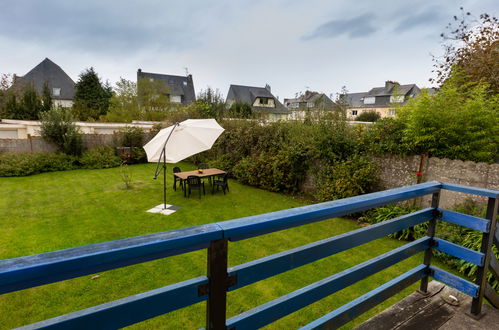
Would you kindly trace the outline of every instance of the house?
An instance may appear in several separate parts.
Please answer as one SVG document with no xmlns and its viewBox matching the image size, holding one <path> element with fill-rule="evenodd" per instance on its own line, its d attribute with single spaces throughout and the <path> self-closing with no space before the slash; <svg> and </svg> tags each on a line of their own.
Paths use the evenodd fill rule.
<svg viewBox="0 0 499 330">
<path fill-rule="evenodd" d="M 274 121 L 277 120 L 286 120 L 291 112 L 271 93 L 271 88 L 268 84 L 264 87 L 258 87 L 238 85 L 230 85 L 226 100 L 227 107 L 231 107 L 235 103 L 245 103 L 250 105 L 254 114 L 255 113 L 265 119 Z"/>
<path fill-rule="evenodd" d="M 333 110 L 336 104 L 325 94 L 307 90 L 305 93 L 295 98 L 289 99 L 284 99 L 284 105 L 291 111 L 290 119 L 299 120 L 299 119 L 303 120 L 307 117 L 319 112 L 324 111 Z"/>
<path fill-rule="evenodd" d="M 193 75 L 183 76 L 179 76 L 162 74 L 154 73 L 144 72 L 139 68 L 137 72 L 137 82 L 141 79 L 148 79 L 151 81 L 162 81 L 168 86 L 168 90 L 167 94 L 169 97 L 171 103 L 179 104 L 185 106 L 191 103 L 195 102 L 196 99 L 192 76 Z"/>
<path fill-rule="evenodd" d="M 42 95 L 45 83 L 47 83 L 53 100 L 53 105 L 64 107 L 72 107 L 75 93 L 75 82 L 66 74 L 62 68 L 46 57 L 44 60 L 23 76 L 14 75 L 14 87 L 21 87 L 28 84 L 32 84 L 39 95 Z"/>
<path fill-rule="evenodd" d="M 355 93 L 349 93 L 345 95 L 344 99 L 347 105 L 347 118 L 352 119 L 364 112 L 373 111 L 379 113 L 382 118 L 395 116 L 397 107 L 406 104 L 409 99 L 415 97 L 421 93 L 420 88 L 414 84 L 400 85 L 399 83 L 391 81 L 386 81 L 384 87 L 376 87 L 367 92 Z"/>
</svg>

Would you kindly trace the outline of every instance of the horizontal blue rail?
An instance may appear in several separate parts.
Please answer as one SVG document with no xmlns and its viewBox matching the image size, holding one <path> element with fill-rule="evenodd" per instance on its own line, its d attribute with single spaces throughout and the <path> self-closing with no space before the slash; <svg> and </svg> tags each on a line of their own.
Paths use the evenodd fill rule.
<svg viewBox="0 0 499 330">
<path fill-rule="evenodd" d="M 349 249 L 416 225 L 432 219 L 432 209 L 425 209 L 387 221 L 356 230 L 289 250 L 236 266 L 228 269 L 229 275 L 236 275 L 238 279 L 237 284 L 229 288 L 229 290 L 234 290 L 295 268 Z"/>
<path fill-rule="evenodd" d="M 420 265 L 409 271 L 384 284 L 364 295 L 327 314 L 303 327 L 299 328 L 304 330 L 313 329 L 322 329 L 337 328 L 345 324 L 402 290 L 424 277 L 425 275 L 426 265 Z"/>
<path fill-rule="evenodd" d="M 250 329 L 264 326 L 420 252 L 434 249 L 485 268 L 486 254 L 468 249 L 438 238 L 424 237 L 271 301 L 226 320 L 225 316 L 226 294 L 231 291 L 302 266 L 436 218 L 488 234 L 491 229 L 491 220 L 466 215 L 433 207 L 353 231 L 325 239 L 232 267 L 227 268 L 227 241 L 237 241 L 314 222 L 345 215 L 434 193 L 434 201 L 438 199 L 438 193 L 444 189 L 495 198 L 499 195 L 499 191 L 435 182 L 426 183 L 255 216 L 80 247 L 30 256 L 0 261 L 0 294 L 32 287 L 202 249 L 208 249 L 208 275 L 199 277 L 26 326 L 32 328 L 66 329 L 71 328 L 121 328 L 184 307 L 207 300 L 207 328 L 219 328 Z M 305 329 L 341 326 L 419 279 L 430 276 L 473 297 L 479 297 L 482 287 L 429 265 L 425 258 L 426 265 L 421 265 L 307 325 Z M 491 237 L 499 241 L 499 231 L 495 231 Z"/>
<path fill-rule="evenodd" d="M 363 279 L 414 255 L 429 248 L 430 237 L 427 237 L 410 243 L 338 273 L 329 277 L 307 286 L 250 310 L 232 318 L 227 321 L 227 328 L 248 329 L 253 329 L 262 327 L 272 322 L 293 312 L 347 287 Z"/>
<path fill-rule="evenodd" d="M 362 195 L 349 198 L 300 207 L 266 214 L 233 220 L 226 221 L 218 223 L 224 231 L 224 237 L 229 239 L 235 241 L 285 229 L 335 217 L 339 217 L 381 206 L 431 194 L 439 191 L 441 187 L 441 182 L 432 181 L 430 182 Z"/>
<path fill-rule="evenodd" d="M 474 230 L 482 232 L 490 232 L 490 222 L 482 218 L 472 216 L 448 210 L 438 209 L 442 214 L 440 220 L 441 220 L 461 226 Z"/>
<path fill-rule="evenodd" d="M 222 238 L 223 234 L 217 224 L 208 224 L 194 227 L 102 243 L 36 255 L 0 261 L 0 294 L 64 280 L 139 263 L 207 248 L 210 241 Z"/>
<path fill-rule="evenodd" d="M 441 189 L 459 192 L 470 194 L 487 197 L 492 198 L 499 198 L 499 192 L 498 190 L 494 190 L 483 188 L 473 187 L 455 184 L 447 183 L 442 183 Z"/>
<path fill-rule="evenodd" d="M 484 266 L 484 254 L 461 246 L 447 241 L 439 238 L 434 238 L 435 242 L 433 248 L 439 251 L 474 264 L 480 266 Z"/>
<path fill-rule="evenodd" d="M 208 283 L 208 278 L 204 276 L 196 278 L 171 285 L 114 301 L 36 323 L 27 326 L 26 329 L 40 329 L 38 328 L 50 329 L 115 329 L 124 327 L 136 323 L 206 300 L 206 296 L 202 297 L 198 295 L 198 287 Z"/>
<path fill-rule="evenodd" d="M 430 266 L 431 276 L 437 280 L 462 292 L 472 297 L 477 297 L 479 287 L 475 284 L 461 278 L 457 276 L 442 270 L 434 266 Z"/>
</svg>

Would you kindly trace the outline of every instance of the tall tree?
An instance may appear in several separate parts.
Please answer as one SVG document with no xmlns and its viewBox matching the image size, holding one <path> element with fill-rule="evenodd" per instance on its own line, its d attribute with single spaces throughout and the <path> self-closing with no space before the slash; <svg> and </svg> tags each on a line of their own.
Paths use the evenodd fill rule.
<svg viewBox="0 0 499 330">
<path fill-rule="evenodd" d="M 107 113 L 109 106 L 109 101 L 112 95 L 112 90 L 108 83 L 103 84 L 94 69 L 91 67 L 80 74 L 79 79 L 75 86 L 76 91 L 74 99 L 73 110 L 78 119 L 83 120 L 98 120 L 100 116 L 104 115 Z"/>
<path fill-rule="evenodd" d="M 481 14 L 477 20 L 470 12 L 465 12 L 461 6 L 461 13 L 460 17 L 454 16 L 452 22 L 447 27 L 447 32 L 440 34 L 443 40 L 444 54 L 443 58 L 434 58 L 436 78 L 429 80 L 443 85 L 449 78 L 454 78 L 453 83 L 457 83 L 462 88 L 469 88 L 481 82 L 487 83 L 491 92 L 495 94 L 499 93 L 499 19 L 487 14 Z"/>
</svg>

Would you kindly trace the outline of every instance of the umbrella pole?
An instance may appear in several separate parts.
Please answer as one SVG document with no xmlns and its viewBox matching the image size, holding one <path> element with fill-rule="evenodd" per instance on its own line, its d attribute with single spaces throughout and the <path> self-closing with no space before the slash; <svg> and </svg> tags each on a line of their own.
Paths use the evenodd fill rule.
<svg viewBox="0 0 499 330">
<path fill-rule="evenodd" d="M 166 161 L 166 142 L 164 148 L 163 153 L 163 174 L 164 192 L 163 190 L 164 194 L 163 195 L 164 209 L 166 209 L 166 166 L 167 168 Z"/>
</svg>

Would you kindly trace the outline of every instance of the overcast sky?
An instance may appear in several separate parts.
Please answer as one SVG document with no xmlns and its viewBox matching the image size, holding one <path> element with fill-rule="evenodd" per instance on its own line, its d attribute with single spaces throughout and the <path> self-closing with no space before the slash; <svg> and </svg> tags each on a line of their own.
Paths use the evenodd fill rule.
<svg viewBox="0 0 499 330">
<path fill-rule="evenodd" d="M 258 86 L 271 85 L 273 93 L 281 99 L 307 89 L 336 94 L 345 85 L 350 92 L 362 92 L 384 84 L 384 80 L 395 80 L 403 84 L 414 83 L 421 87 L 429 87 L 432 67 L 431 54 L 442 55 L 440 35 L 454 15 L 459 15 L 460 5 L 477 16 L 484 12 L 498 16 L 499 0 L 435 0 L 431 1 L 361 0 L 308 1 L 274 0 L 225 1 L 101 0 L 70 1 L 66 0 L 0 0 L 0 73 L 25 74 L 46 57 L 59 64 L 74 81 L 84 69 L 93 66 L 101 78 L 114 84 L 120 77 L 135 80 L 137 68 L 149 72 L 185 75 L 186 70 L 193 75 L 196 93 L 208 86 L 219 90 L 226 96 L 230 84 Z"/>
</svg>

